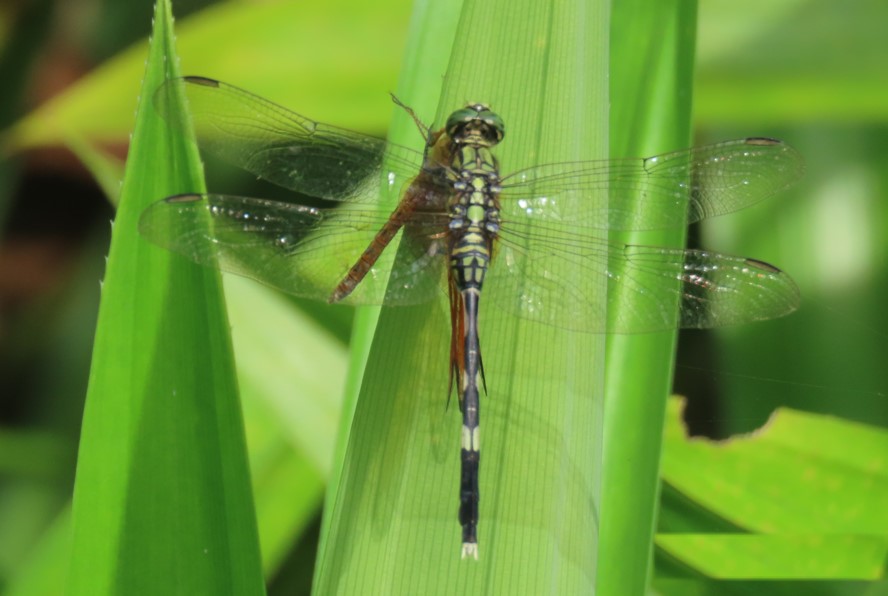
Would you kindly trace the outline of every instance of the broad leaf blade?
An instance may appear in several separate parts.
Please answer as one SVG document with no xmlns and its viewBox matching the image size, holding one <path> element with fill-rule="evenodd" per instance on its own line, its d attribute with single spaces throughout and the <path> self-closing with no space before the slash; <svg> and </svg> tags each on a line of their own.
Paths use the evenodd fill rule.
<svg viewBox="0 0 888 596">
<path fill-rule="evenodd" d="M 169 194 L 202 188 L 201 171 L 194 145 L 174 134 L 146 100 L 165 78 L 177 75 L 169 3 L 159 2 L 137 118 L 105 278 L 82 433 L 73 510 L 73 550 L 69 594 L 202 593 L 263 594 L 257 534 L 244 445 L 244 434 L 218 273 L 188 263 L 143 241 L 136 232 L 139 214 L 148 204 Z"/>
<path fill-rule="evenodd" d="M 489 395 L 482 397 L 482 435 L 480 561 L 460 561 L 460 529 L 457 520 L 460 416 L 454 400 L 447 411 L 449 325 L 447 307 L 383 309 L 356 409 L 338 493 L 328 498 L 328 524 L 314 591 L 319 594 L 363 592 L 370 586 L 383 593 L 589 593 L 594 586 L 597 533 L 597 471 L 599 467 L 601 385 L 603 381 L 601 335 L 576 334 L 515 319 L 482 302 L 480 328 Z M 423 67 L 434 74 L 435 59 L 452 47 L 453 53 L 435 119 L 436 125 L 468 100 L 488 102 L 506 120 L 507 138 L 497 152 L 506 173 L 538 162 L 605 157 L 606 55 L 601 45 L 606 41 L 607 5 L 596 4 L 584 12 L 578 4 L 550 6 L 534 2 L 467 2 L 463 9 L 455 43 L 442 36 L 417 36 L 436 40 Z M 431 112 L 423 102 L 413 106 L 427 123 Z"/>
<path fill-rule="evenodd" d="M 884 506 L 888 496 L 888 468 L 883 455 L 888 451 L 888 432 L 881 428 L 788 409 L 777 409 L 767 426 L 753 434 L 718 442 L 687 437 L 681 420 L 682 400 L 672 399 L 669 405 L 662 476 L 672 489 L 695 503 L 699 509 L 679 524 L 671 517 L 657 536 L 657 546 L 690 571 L 721 579 L 880 579 L 888 549 L 888 518 Z M 715 527 L 706 518 L 722 519 L 722 528 Z"/>
</svg>

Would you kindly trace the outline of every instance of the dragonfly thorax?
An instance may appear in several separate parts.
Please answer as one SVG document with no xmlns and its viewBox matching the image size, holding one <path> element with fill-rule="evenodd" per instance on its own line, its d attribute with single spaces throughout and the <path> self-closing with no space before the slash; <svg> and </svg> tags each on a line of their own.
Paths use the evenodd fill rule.
<svg viewBox="0 0 888 596">
<path fill-rule="evenodd" d="M 500 222 L 498 195 L 500 191 L 500 179 L 498 163 L 489 145 L 474 142 L 462 144 L 451 140 L 449 169 L 452 177 L 453 196 L 450 205 L 451 259 L 451 277 L 455 289 L 461 292 L 480 292 L 491 257 L 493 245 L 498 235 Z"/>
</svg>

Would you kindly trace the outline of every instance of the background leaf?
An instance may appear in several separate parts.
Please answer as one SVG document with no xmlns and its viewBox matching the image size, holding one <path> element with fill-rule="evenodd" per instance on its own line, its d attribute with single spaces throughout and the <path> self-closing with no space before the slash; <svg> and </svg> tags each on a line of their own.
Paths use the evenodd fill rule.
<svg viewBox="0 0 888 596">
<path fill-rule="evenodd" d="M 659 492 L 658 475 L 665 399 L 671 387 L 676 332 L 608 336 L 602 516 L 602 563 L 598 586 L 601 594 L 643 593 L 651 576 L 650 562 Z M 655 6 L 642 2 L 622 2 L 615 5 L 611 37 L 611 153 L 614 158 L 650 155 L 689 145 L 691 97 L 688 92 L 693 78 L 696 14 L 694 2 L 660 2 Z M 628 244 L 683 247 L 684 229 L 652 232 L 611 233 L 611 240 Z M 625 307 L 631 309 L 633 296 L 627 296 Z M 655 63 L 658 77 L 648 75 Z M 679 306 L 675 303 L 676 324 Z"/>
<path fill-rule="evenodd" d="M 686 568 L 711 577 L 727 579 L 881 579 L 888 548 L 888 518 L 882 506 L 888 496 L 888 476 L 883 455 L 888 451 L 888 431 L 826 416 L 781 409 L 774 414 L 766 427 L 754 434 L 717 443 L 686 437 L 680 421 L 682 403 L 676 399 L 670 402 L 662 476 L 672 489 L 726 523 L 721 529 L 689 521 L 702 516 L 699 511 L 686 518 L 663 517 L 656 543 L 666 555 Z"/>
</svg>

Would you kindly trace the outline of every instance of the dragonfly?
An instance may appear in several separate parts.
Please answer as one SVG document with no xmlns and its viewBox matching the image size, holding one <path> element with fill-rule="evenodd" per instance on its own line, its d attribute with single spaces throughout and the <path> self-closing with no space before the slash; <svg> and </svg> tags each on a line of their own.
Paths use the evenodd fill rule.
<svg viewBox="0 0 888 596">
<path fill-rule="evenodd" d="M 448 297 L 451 317 L 450 378 L 458 396 L 462 417 L 458 520 L 462 528 L 462 557 L 478 559 L 479 487 L 479 411 L 482 388 L 486 392 L 478 325 L 481 297 L 523 319 L 580 332 L 637 333 L 683 328 L 707 328 L 785 316 L 797 308 L 800 294 L 790 276 L 766 262 L 707 251 L 623 244 L 607 239 L 607 231 L 669 229 L 745 208 L 789 186 L 802 174 L 802 158 L 791 146 L 770 138 L 746 138 L 644 158 L 548 163 L 503 175 L 493 149 L 505 138 L 505 121 L 485 104 L 472 102 L 454 111 L 440 130 L 425 126 L 412 110 L 394 98 L 416 123 L 425 144 L 421 151 L 312 120 L 234 86 L 203 77 L 186 77 L 165 82 L 154 98 L 163 116 L 185 129 L 193 126 L 200 149 L 283 188 L 321 200 L 285 202 L 220 194 L 182 194 L 149 205 L 140 218 L 140 232 L 151 241 L 201 264 L 251 278 L 293 295 L 352 305 L 412 305 Z M 180 121 L 170 103 L 176 95 L 187 98 L 190 117 Z M 588 292 L 578 279 L 606 280 L 606 297 Z M 617 304 L 615 296 L 628 296 L 632 306 Z"/>
</svg>

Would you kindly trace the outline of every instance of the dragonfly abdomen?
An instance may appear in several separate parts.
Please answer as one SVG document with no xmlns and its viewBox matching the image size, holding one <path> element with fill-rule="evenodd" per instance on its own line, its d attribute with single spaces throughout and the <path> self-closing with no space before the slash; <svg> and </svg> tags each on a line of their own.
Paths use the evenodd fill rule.
<svg viewBox="0 0 888 596">
<path fill-rule="evenodd" d="M 461 463 L 459 520 L 462 527 L 462 557 L 470 556 L 477 559 L 478 554 L 477 541 L 477 526 L 479 515 L 479 502 L 480 498 L 479 481 L 480 449 L 479 424 L 479 388 L 481 384 L 481 360 L 477 326 L 477 319 L 480 290 L 474 287 L 467 287 L 460 292 L 460 298 L 463 302 L 464 332 L 463 348 L 464 359 L 460 384 L 463 423 L 461 435 Z"/>
<path fill-rule="evenodd" d="M 455 366 L 460 372 L 460 403 L 462 408 L 463 422 L 461 437 L 461 470 L 459 519 L 463 529 L 463 557 L 470 556 L 477 558 L 477 529 L 480 494 L 479 487 L 480 446 L 479 439 L 479 413 L 482 370 L 478 325 L 478 314 L 481 291 L 490 260 L 491 248 L 496 235 L 486 227 L 487 209 L 483 209 L 482 221 L 471 218 L 465 230 L 457 235 L 452 245 L 450 262 L 452 282 L 458 291 L 458 298 L 462 303 L 457 312 L 462 315 L 462 324 L 453 328 L 462 330 L 464 336 L 453 340 L 462 342 L 462 361 Z M 459 223 L 459 216 L 452 221 Z M 454 209 L 459 214 L 464 210 Z M 467 211 L 474 211 L 472 206 Z"/>
</svg>

